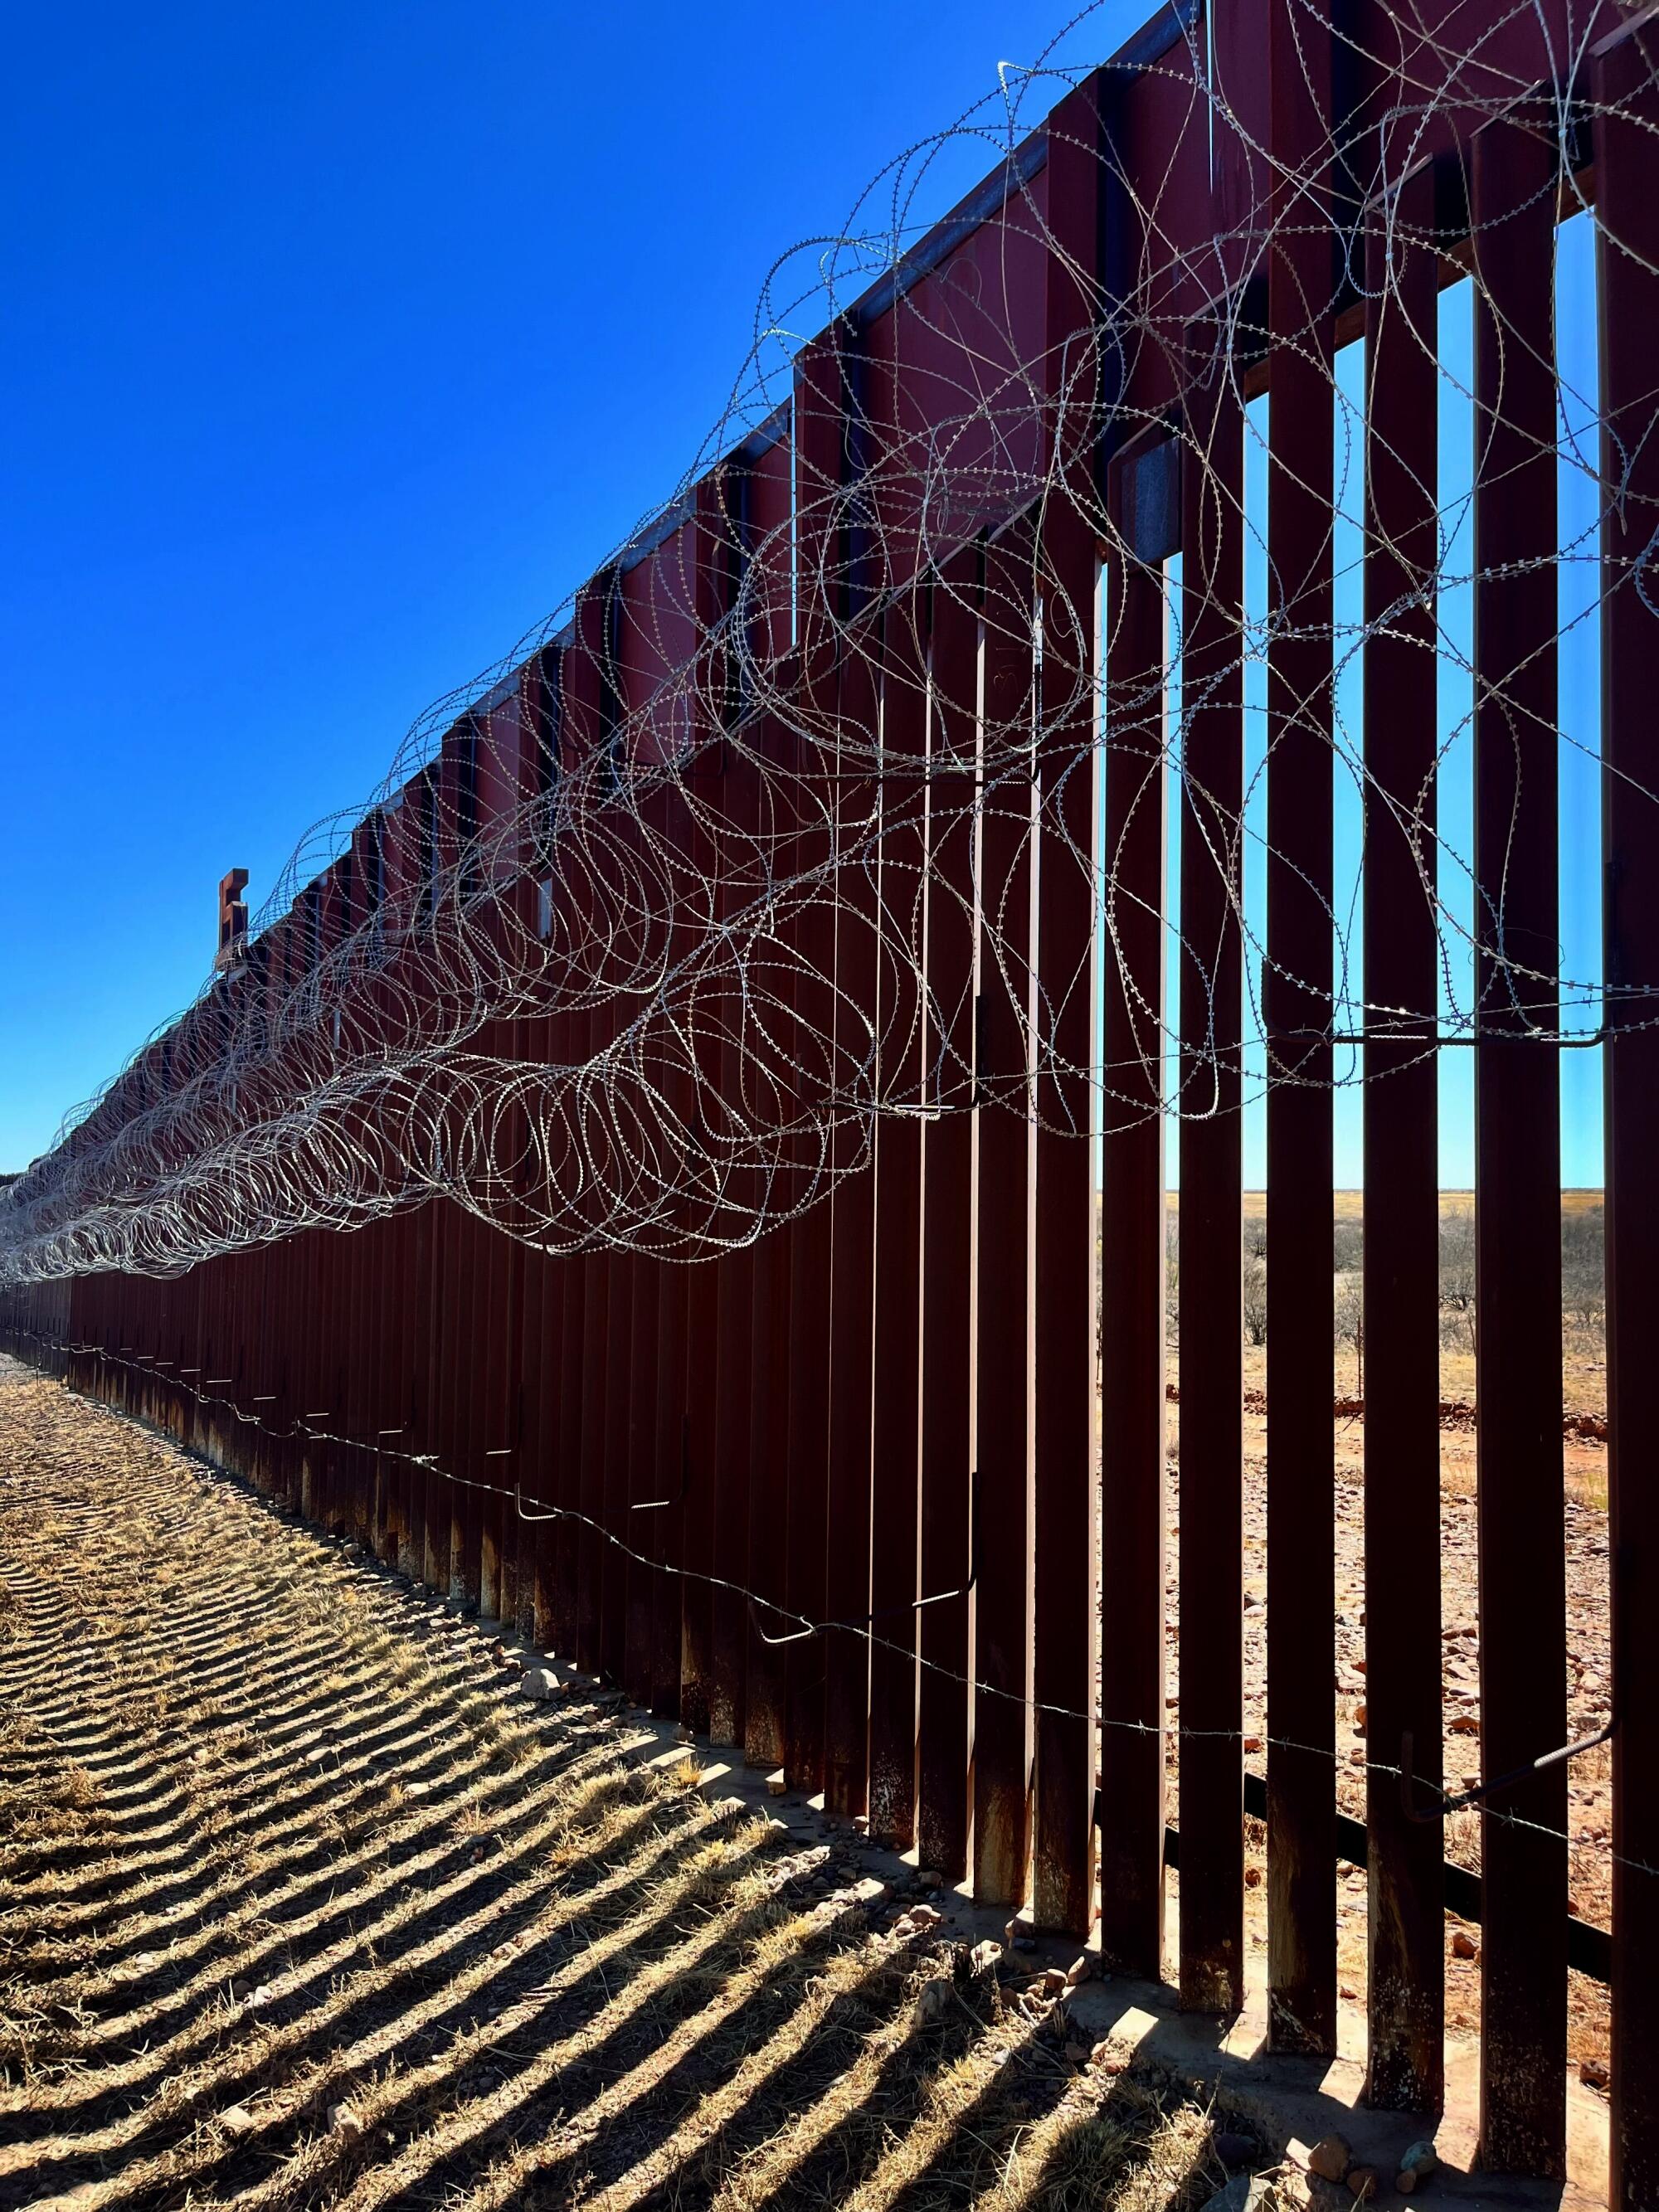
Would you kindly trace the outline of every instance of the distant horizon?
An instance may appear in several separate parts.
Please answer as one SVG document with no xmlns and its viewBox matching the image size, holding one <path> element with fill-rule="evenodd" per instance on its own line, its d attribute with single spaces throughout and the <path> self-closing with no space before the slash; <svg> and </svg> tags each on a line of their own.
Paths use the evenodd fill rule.
<svg viewBox="0 0 1659 2212">
<path fill-rule="evenodd" d="M 1562 1197 L 1605 1196 L 1605 1182 L 1583 1184 L 1562 1184 L 1560 1188 Z M 1441 1197 L 1473 1197 L 1476 1194 L 1474 1184 L 1442 1184 L 1437 1187 Z M 1336 1198 L 1350 1196 L 1364 1197 L 1364 1184 L 1343 1183 L 1332 1185 L 1332 1195 Z M 1249 1185 L 1243 1188 L 1242 1196 L 1245 1200 L 1265 1197 L 1268 1193 L 1265 1185 Z M 1179 1185 L 1172 1181 L 1165 1185 L 1165 1196 L 1179 1197 Z"/>
</svg>

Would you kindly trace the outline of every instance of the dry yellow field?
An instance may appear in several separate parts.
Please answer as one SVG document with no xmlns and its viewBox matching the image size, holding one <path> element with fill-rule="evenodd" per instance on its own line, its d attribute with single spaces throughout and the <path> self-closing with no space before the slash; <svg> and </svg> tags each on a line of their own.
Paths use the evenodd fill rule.
<svg viewBox="0 0 1659 2212">
<path fill-rule="evenodd" d="M 641 1765 L 618 1717 L 586 1693 L 544 1705 L 523 1695 L 516 1662 L 483 1635 L 131 1425 L 0 1363 L 0 2205 L 45 2208 L 990 2208 L 990 2212 L 1190 2212 L 1222 2185 L 1215 2112 L 1142 2063 L 1096 2063 L 1012 1952 L 976 1972 L 966 1950 L 897 1917 L 850 1831 L 806 1836 L 705 1793 L 688 1753 Z M 1302 2203 L 1293 2180 L 1268 2201 Z"/>
<path fill-rule="evenodd" d="M 1570 1316 L 1564 1320 L 1563 1370 L 1564 1408 L 1567 1414 L 1606 1418 L 1605 1344 L 1600 1330 L 1586 1330 Z M 1442 1345 L 1441 1395 L 1449 1403 L 1472 1406 L 1476 1394 L 1473 1350 L 1452 1342 Z M 1567 1455 L 1569 1484 L 1574 1495 L 1606 1505 L 1601 1450 L 1584 1452 L 1570 1441 Z M 1340 1342 L 1334 1349 L 1334 1382 L 1338 1395 L 1360 1395 L 1364 1375 L 1354 1346 Z M 1565 1190 L 1562 1194 L 1563 1217 L 1589 1215 L 1603 1206 L 1604 1193 L 1598 1188 Z M 1343 1189 L 1334 1194 L 1334 1223 L 1359 1224 L 1363 1220 L 1363 1193 Z M 1266 1388 L 1267 1362 L 1265 1346 L 1246 1345 L 1244 1358 L 1246 1387 L 1259 1391 Z M 1442 1220 L 1459 1213 L 1473 1216 L 1474 1193 L 1449 1190 L 1441 1194 Z M 1266 1193 L 1249 1190 L 1243 1196 L 1245 1224 L 1266 1223 Z M 1171 1217 L 1179 1221 L 1179 1196 L 1172 1191 L 1165 1201 Z M 1171 1353 L 1171 1372 L 1178 1370 L 1178 1354 Z"/>
</svg>

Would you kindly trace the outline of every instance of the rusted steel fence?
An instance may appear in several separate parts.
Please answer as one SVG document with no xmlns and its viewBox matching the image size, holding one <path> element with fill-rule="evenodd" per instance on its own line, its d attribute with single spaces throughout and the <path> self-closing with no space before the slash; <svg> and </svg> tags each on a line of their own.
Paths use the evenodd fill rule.
<svg viewBox="0 0 1659 2212">
<path fill-rule="evenodd" d="M 1432 2111 L 1443 2097 L 1437 1065 L 1443 917 L 1433 896 L 1443 570 L 1437 300 L 1475 281 L 1472 386 L 1484 2154 L 1489 2165 L 1559 2173 L 1565 2158 L 1567 1972 L 1611 1975 L 1613 2203 L 1659 2205 L 1659 1487 L 1646 1397 L 1659 1281 L 1659 113 L 1648 26 L 1615 9 L 1468 1 L 1409 21 L 1369 1 L 1170 10 L 1078 84 L 985 185 L 802 348 L 791 393 L 576 597 L 568 623 L 459 712 L 298 897 L 8 1196 L 2 1342 L 1127 1969 L 1165 1968 L 1166 1850 L 1177 1835 L 1185 2004 L 1232 2010 L 1248 1976 L 1243 1820 L 1266 1822 L 1272 2035 L 1286 2050 L 1335 2048 L 1338 1850 L 1369 1871 L 1370 2095 Z M 1609 1944 L 1569 1914 L 1559 1277 L 1558 226 L 1589 208 L 1598 234 L 1609 1481 L 1613 1560 L 1613 1925 Z M 1363 1832 L 1339 1815 L 1334 1680 L 1333 1058 L 1363 1053 L 1368 1798 Z M 1260 988 L 1271 1254 L 1267 1738 L 1247 1761 L 1242 1664 L 1244 1009 Z M 1362 1034 L 1340 1033 L 1333 717 L 1342 665 L 1363 687 Z M 1181 1218 L 1178 1683 L 1165 1684 L 1165 1181 L 1178 1168 Z M 1359 441 L 1363 614 L 1335 613 L 1336 454 Z M 1246 825 L 1245 670 L 1266 660 L 1265 839 Z M 1336 360 L 1363 348 L 1358 421 L 1339 425 Z M 1266 556 L 1268 620 L 1247 636 L 1251 533 Z M 1266 393 L 1267 518 L 1243 487 Z M 1178 1802 L 1166 1802 L 1166 1698 L 1178 1690 Z M 1247 932 L 1243 880 L 1265 867 L 1265 939 Z"/>
</svg>

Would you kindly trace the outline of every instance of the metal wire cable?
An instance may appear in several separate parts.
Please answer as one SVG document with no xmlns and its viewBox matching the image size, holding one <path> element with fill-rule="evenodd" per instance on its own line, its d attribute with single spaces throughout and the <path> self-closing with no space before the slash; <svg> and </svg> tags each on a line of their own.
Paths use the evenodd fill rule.
<svg viewBox="0 0 1659 2212">
<path fill-rule="evenodd" d="M 248 954 L 65 1123 L 58 1145 L 0 1193 L 0 1286 L 112 1269 L 163 1277 L 314 1227 L 343 1231 L 445 1193 L 505 1234 L 548 1253 L 614 1249 L 690 1262 L 751 1243 L 865 1169 L 884 1118 L 996 1110 L 1071 1129 L 1088 1094 L 1114 1124 L 1232 1112 L 1220 1073 L 1244 1067 L 1243 1104 L 1271 1085 L 1383 1080 L 1363 1048 L 1387 1044 L 1389 1070 L 1498 1029 L 1547 1048 L 1608 1042 L 1659 1020 L 1659 977 L 1580 972 L 1507 925 L 1505 891 L 1433 799 L 1382 790 L 1346 717 L 1345 687 L 1378 641 L 1405 641 L 1566 767 L 1583 750 L 1569 712 L 1540 726 L 1528 690 L 1534 655 L 1500 678 L 1475 665 L 1455 613 L 1477 586 L 1551 569 L 1577 592 L 1559 635 L 1632 594 L 1649 613 L 1656 543 L 1617 538 L 1636 456 L 1659 421 L 1604 420 L 1550 332 L 1559 434 L 1539 448 L 1583 495 L 1547 560 L 1472 559 L 1461 520 L 1491 474 L 1479 401 L 1449 356 L 1433 363 L 1443 397 L 1476 428 L 1472 483 L 1437 514 L 1437 551 L 1425 567 L 1358 511 L 1356 455 L 1379 431 L 1329 367 L 1335 434 L 1329 526 L 1389 554 L 1407 579 L 1392 605 L 1313 620 L 1267 552 L 1261 518 L 1200 419 L 1172 422 L 1135 401 L 1134 362 L 1159 355 L 1206 379 L 1257 441 L 1249 380 L 1265 356 L 1322 361 L 1339 309 L 1407 315 L 1406 271 L 1455 252 L 1510 358 L 1537 357 L 1537 334 L 1507 327 L 1481 273 L 1482 236 L 1416 227 L 1397 183 L 1445 115 L 1503 124 L 1556 149 L 1553 191 L 1582 200 L 1572 151 L 1598 118 L 1582 47 L 1561 54 L 1554 90 L 1502 87 L 1416 26 L 1411 59 L 1364 57 L 1395 83 L 1389 129 L 1362 138 L 1339 124 L 1296 173 L 1252 137 L 1183 14 L 1167 52 L 1138 66 L 1182 94 L 1182 127 L 1232 145 L 1249 189 L 1212 259 L 1245 270 L 1199 331 L 1167 304 L 1161 205 L 1105 135 L 1089 150 L 1143 243 L 1111 290 L 1068 254 L 1045 212 L 1036 106 L 1081 78 L 1049 54 L 889 165 L 836 233 L 785 252 L 768 276 L 732 398 L 671 501 L 497 667 L 421 716 L 360 817 L 332 817 L 305 838 L 257 918 Z M 1358 923 L 1342 889 L 1325 901 L 1338 986 L 1291 973 L 1261 939 L 1249 885 L 1273 857 L 1256 804 L 1279 746 L 1312 734 L 1363 811 L 1366 863 L 1403 848 L 1439 945 L 1440 1006 L 1407 1009 L 1365 999 Z M 1249 1010 L 1243 1047 L 1219 991 L 1223 949 L 1164 922 L 1186 1017 L 1153 1000 L 1120 934 L 1139 897 L 1119 852 L 1077 830 L 1067 783 L 1126 775 L 1176 791 L 1243 959 Z M 1163 661 L 1109 697 L 1104 672 L 1122 610 L 1112 579 L 1146 571 L 1146 556 L 1078 454 L 1167 439 L 1198 493 Z M 1239 696 L 1278 645 L 1296 638 L 1328 647 L 1334 689 L 1268 720 L 1241 805 L 1206 785 L 1191 743 L 1197 716 Z M 1005 197 L 966 234 L 919 252 L 917 210 L 939 157 L 966 143 L 997 161 Z M 1259 328 L 1259 283 L 1276 254 L 1333 222 L 1337 170 L 1351 205 L 1328 294 L 1308 297 L 1300 328 Z M 1047 875 L 1075 872 L 1099 925 L 1073 973 L 1034 955 L 1021 888 L 1037 860 Z M 1224 642 L 1194 672 L 1179 617 L 1223 543 L 1255 544 L 1267 568 L 1265 609 L 1210 592 Z M 1103 977 L 1134 1011 L 1141 1049 L 1131 1059 L 1079 1055 L 1066 1012 Z M 1280 1051 L 1261 1001 L 1280 985 L 1329 1006 L 1315 1039 L 1358 1052 L 1352 1067 Z M 1087 310 L 1061 343 L 1030 326 L 1016 283 L 1038 264 L 1063 270 Z M 1103 614 L 1066 589 L 1045 549 L 1060 521 L 1091 534 L 1109 578 Z M 967 1000 L 1006 999 L 1019 1050 L 994 1081 L 961 1040 Z M 923 422 L 900 418 L 872 380 L 914 356 L 934 364 Z M 839 463 L 820 465 L 809 401 L 832 368 Z M 1297 33 L 1346 39 L 1318 0 L 1280 0 Z M 928 949 L 957 922 L 977 948 L 951 973 Z M 1476 708 L 1438 732 L 1443 766 Z M 866 969 L 880 978 L 872 1008 L 846 979 Z M 813 349 L 827 322 L 843 350 L 828 367 Z M 1608 254 L 1630 251 L 1583 205 Z"/>
<path fill-rule="evenodd" d="M 1036 1698 L 983 1680 L 925 1655 L 915 1642 L 900 1642 L 877 1631 L 871 1620 L 816 1621 L 728 1577 L 652 1558 L 634 1547 L 602 1521 L 575 1509 L 531 1496 L 536 1520 L 566 1522 L 592 1533 L 630 1563 L 674 1579 L 729 1594 L 791 1621 L 815 1635 L 847 1634 L 868 1641 L 938 1677 L 981 1696 L 1042 1713 L 1144 1738 L 1240 1742 L 1249 1735 L 1267 1746 L 1317 1758 L 1347 1775 L 1375 1774 L 1396 1783 L 1410 1779 L 1402 1765 L 1366 1756 L 1363 1765 L 1341 1760 L 1330 1748 L 1252 1729 L 1204 1729 L 1132 1721 Z M 526 1495 L 521 1486 L 495 1483 L 446 1468 L 435 1455 L 411 1453 L 297 1421 L 280 1430 L 257 1414 L 245 1413 L 232 1401 L 173 1382 L 202 1406 L 224 1408 L 243 1425 L 256 1427 L 277 1441 L 303 1437 L 401 1462 L 459 1488 L 512 1502 L 521 1515 Z M 1593 1841 L 1486 1803 L 1482 1816 L 1548 1838 L 1577 1850 L 1589 1848 Z M 22 1332 L 52 1352 L 96 1358 L 100 1363 L 141 1374 L 146 1370 L 95 1345 L 60 1342 L 33 1331 Z M 1595 1845 L 1608 1860 L 1641 1874 L 1659 1878 L 1659 1866 L 1618 1851 L 1608 1843 Z"/>
</svg>

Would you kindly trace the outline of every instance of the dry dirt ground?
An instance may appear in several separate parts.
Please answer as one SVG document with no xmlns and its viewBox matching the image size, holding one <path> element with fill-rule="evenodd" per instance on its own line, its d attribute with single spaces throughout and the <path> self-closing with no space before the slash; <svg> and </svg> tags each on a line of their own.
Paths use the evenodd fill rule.
<svg viewBox="0 0 1659 2212">
<path fill-rule="evenodd" d="M 1478 1711 L 1477 1558 L 1472 1436 L 1449 1428 L 1442 1432 L 1443 1686 L 1446 1787 L 1452 1792 L 1478 1782 L 1482 1772 Z M 1366 1803 L 1365 1613 L 1359 1424 L 1339 1424 L 1335 1522 L 1337 1797 L 1340 1809 L 1364 1820 Z M 1607 1515 L 1570 1497 L 1565 1503 L 1569 1739 L 1588 1738 L 1607 1724 L 1610 1709 Z M 1244 1677 L 1247 1766 L 1264 1773 L 1267 1729 L 1267 1492 L 1264 1423 L 1259 1415 L 1246 1417 Z M 1606 1745 L 1575 1759 L 1568 1771 L 1570 1909 L 1602 1929 L 1610 1926 L 1611 1759 Z M 1569 1976 L 1569 2057 L 1591 2087 L 1605 2085 L 1610 2028 L 1607 1989 L 1576 1972 Z M 1344 1997 L 1362 2005 L 1366 1984 L 1366 1875 L 1343 1863 L 1338 1874 L 1339 1960 Z M 1447 2021 L 1453 2029 L 1479 2030 L 1480 1932 L 1447 1917 Z M 1168 1765 L 1172 1803 L 1179 1762 L 1176 1601 L 1179 1479 L 1171 1472 L 1166 1509 L 1171 1549 L 1166 1582 Z M 1247 1824 L 1247 1927 L 1260 1972 L 1266 1972 L 1266 1831 L 1253 1820 Z M 1480 1814 L 1473 1808 L 1453 1814 L 1445 1824 L 1447 1857 L 1474 1871 L 1480 1870 Z M 1376 1746 L 1375 1756 L 1382 1763 L 1397 1757 L 1397 1747 Z"/>
<path fill-rule="evenodd" d="M 1064 2007 L 1024 1993 L 1015 1956 L 975 1975 L 961 1948 L 902 1930 L 848 1835 L 808 1838 L 700 1790 L 689 1753 L 641 1764 L 615 1714 L 582 1695 L 546 1706 L 522 1696 L 514 1661 L 483 1635 L 135 1427 L 0 1362 L 0 2206 L 878 2207 L 1198 2208 L 1225 2179 L 1213 2132 L 1225 2119 L 1163 2075 L 1071 2041 Z M 1268 2202 L 1304 2201 L 1293 2179 Z"/>
<path fill-rule="evenodd" d="M 1608 1723 L 1611 1705 L 1607 1471 L 1605 1345 L 1597 1335 L 1564 1323 L 1564 1466 L 1569 1741 L 1590 1737 Z M 1466 1345 L 1448 1342 L 1441 1355 L 1442 1588 L 1445 1772 L 1449 1790 L 1480 1779 L 1474 1361 Z M 1335 1419 L 1336 1709 L 1340 1809 L 1363 1819 L 1365 1808 L 1365 1607 L 1364 1589 L 1364 1425 L 1356 1411 Z M 1246 1723 L 1258 1746 L 1266 1740 L 1267 1573 L 1267 1358 L 1261 1346 L 1245 1349 L 1244 1656 Z M 1611 1755 L 1606 1746 L 1577 1757 L 1568 1768 L 1570 1908 L 1600 1928 L 1610 1926 Z M 1178 1765 L 1176 1583 L 1179 1540 L 1178 1413 L 1172 1401 L 1168 1418 L 1166 1637 L 1170 1797 Z M 1575 1973 L 1569 1985 L 1569 2057 L 1598 2093 L 1605 2083 L 1609 2021 L 1606 1988 Z M 1339 1955 L 1345 1996 L 1363 2004 L 1366 1975 L 1365 1875 L 1346 1866 L 1338 1873 Z M 1448 1921 L 1447 2018 L 1453 2029 L 1478 2030 L 1480 2017 L 1480 1933 Z M 1480 1869 L 1480 1814 L 1468 1810 L 1446 1822 L 1447 1856 L 1474 1871 Z M 1266 1959 L 1265 1885 L 1246 1898 L 1251 1942 L 1259 1960 Z M 1349 1346 L 1335 1354 L 1336 1388 L 1358 1397 L 1364 1383 Z M 1358 1193 L 1337 1193 L 1338 1223 L 1362 1218 Z M 1249 1865 L 1265 1870 L 1265 1833 L 1249 1823 Z M 1600 1206 L 1600 1192 L 1565 1192 L 1564 1212 Z M 1445 1211 L 1472 1210 L 1472 1193 L 1444 1193 Z M 1262 1194 L 1246 1194 L 1246 1220 L 1261 1218 Z M 1172 1352 L 1167 1371 L 1178 1393 L 1180 1362 Z M 1399 1747 L 1376 1747 L 1379 1761 L 1397 1758 Z M 1265 1765 L 1259 1747 L 1246 1760 L 1259 1773 Z"/>
<path fill-rule="evenodd" d="M 1443 1421 L 1441 1432 L 1443 1758 L 1448 1791 L 1471 1787 L 1483 1773 L 1479 1713 L 1478 1559 L 1474 1424 L 1460 1415 Z M 1568 1738 L 1591 1738 L 1608 1723 L 1611 1693 L 1606 1443 L 1580 1436 L 1564 1443 Z M 1341 1811 L 1364 1819 L 1370 1742 L 1366 1729 L 1363 1423 L 1352 1414 L 1335 1422 L 1335 1518 L 1337 1800 Z M 1245 1413 L 1243 1668 L 1247 1766 L 1264 1773 L 1267 1734 L 1267 1420 L 1260 1408 Z M 1605 1745 L 1577 1757 L 1568 1768 L 1569 1909 L 1595 1927 L 1611 1926 L 1611 1753 Z M 1178 1573 L 1180 1512 L 1176 1407 L 1169 1407 L 1166 1507 L 1166 1763 L 1171 1805 L 1179 1770 Z M 1605 2087 L 1610 2025 L 1607 1988 L 1576 1972 L 1569 1977 L 1569 2057 L 1598 2093 Z M 1363 2006 L 1366 1980 L 1366 1876 L 1344 1863 L 1338 1870 L 1339 1956 L 1344 1997 Z M 1446 1966 L 1448 2025 L 1456 2030 L 1480 2028 L 1480 1934 L 1448 1917 Z M 1261 1972 L 1266 1972 L 1266 1831 L 1247 1822 L 1247 1929 Z M 1480 1817 L 1473 1808 L 1453 1814 L 1445 1824 L 1447 1857 L 1474 1872 L 1480 1869 Z M 1398 1758 L 1398 1747 L 1376 1747 L 1379 1762 Z"/>
</svg>

